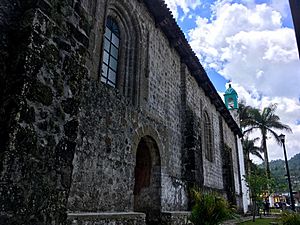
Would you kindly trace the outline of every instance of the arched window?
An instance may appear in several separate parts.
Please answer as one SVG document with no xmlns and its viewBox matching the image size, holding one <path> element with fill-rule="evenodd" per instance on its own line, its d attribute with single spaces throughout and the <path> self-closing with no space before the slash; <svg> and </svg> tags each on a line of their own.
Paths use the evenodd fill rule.
<svg viewBox="0 0 300 225">
<path fill-rule="evenodd" d="M 204 140 L 205 156 L 209 161 L 213 161 L 213 157 L 212 140 L 212 127 L 209 116 L 208 116 L 207 112 L 204 112 L 204 132 L 203 130 L 204 136 Z"/>
<path fill-rule="evenodd" d="M 117 23 L 110 17 L 107 18 L 107 19 L 103 43 L 103 58 L 101 70 L 101 81 L 113 87 L 116 87 L 117 81 L 118 58 L 119 54 L 120 36 L 120 31 Z"/>
</svg>

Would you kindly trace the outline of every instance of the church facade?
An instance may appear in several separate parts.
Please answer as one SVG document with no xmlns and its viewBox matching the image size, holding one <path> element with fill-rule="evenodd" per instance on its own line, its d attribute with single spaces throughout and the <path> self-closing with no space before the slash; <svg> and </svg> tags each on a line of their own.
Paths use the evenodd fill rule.
<svg viewBox="0 0 300 225">
<path fill-rule="evenodd" d="M 113 221 L 122 224 L 184 224 L 192 203 L 189 192 L 192 187 L 198 187 L 206 191 L 218 191 L 241 211 L 245 211 L 245 190 L 242 178 L 244 168 L 240 142 L 241 132 L 234 114 L 230 113 L 217 92 L 164 2 L 160 0 L 97 0 L 73 0 L 62 2 L 44 0 L 16 6 L 10 1 L 2 2 L 8 9 L 0 15 L 7 18 L 2 23 L 2 63 L 1 134 L 3 138 L 1 142 L 1 220 L 8 224 L 31 219 L 27 224 L 64 224 L 68 217 L 73 224 L 108 224 Z"/>
</svg>

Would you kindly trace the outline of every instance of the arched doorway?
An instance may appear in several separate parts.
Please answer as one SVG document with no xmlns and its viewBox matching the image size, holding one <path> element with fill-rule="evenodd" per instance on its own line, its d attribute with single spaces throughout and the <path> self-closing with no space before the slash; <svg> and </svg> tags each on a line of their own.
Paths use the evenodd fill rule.
<svg viewBox="0 0 300 225">
<path fill-rule="evenodd" d="M 160 219 L 161 199 L 161 167 L 159 151 L 156 143 L 154 139 L 149 136 L 144 136 L 139 142 L 136 154 L 135 178 L 134 193 L 134 211 L 146 213 L 147 224 L 158 224 Z"/>
</svg>

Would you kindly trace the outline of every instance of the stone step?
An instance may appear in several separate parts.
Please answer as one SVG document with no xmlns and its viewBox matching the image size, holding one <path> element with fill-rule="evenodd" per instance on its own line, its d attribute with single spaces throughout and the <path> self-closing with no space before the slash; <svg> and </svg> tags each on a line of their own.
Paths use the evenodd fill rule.
<svg viewBox="0 0 300 225">
<path fill-rule="evenodd" d="M 144 213 L 132 212 L 78 212 L 74 213 L 72 212 L 73 213 L 68 213 L 68 224 L 73 225 L 116 225 L 114 224 L 123 225 L 146 225 L 146 216 Z"/>
<path fill-rule="evenodd" d="M 146 214 L 137 212 L 69 212 L 68 215 L 68 225 L 146 225 Z M 155 223 L 155 225 L 163 224 L 164 225 L 186 225 L 191 224 L 188 218 L 190 216 L 190 212 L 186 211 L 165 211 L 159 213 L 158 218 L 159 224 Z M 148 224 L 153 224 L 153 221 L 148 221 Z"/>
</svg>

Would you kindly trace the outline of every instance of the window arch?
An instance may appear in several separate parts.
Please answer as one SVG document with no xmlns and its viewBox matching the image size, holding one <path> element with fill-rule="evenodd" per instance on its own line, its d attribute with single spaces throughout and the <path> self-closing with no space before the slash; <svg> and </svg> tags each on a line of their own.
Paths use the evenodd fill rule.
<svg viewBox="0 0 300 225">
<path fill-rule="evenodd" d="M 113 87 L 116 87 L 117 81 L 118 60 L 119 56 L 120 38 L 120 30 L 118 24 L 110 17 L 108 17 L 106 23 L 105 31 L 103 39 L 103 57 L 101 68 L 101 81 Z"/>
<path fill-rule="evenodd" d="M 95 43 L 100 50 L 95 58 L 99 60 L 93 65 L 98 65 L 98 77 L 101 84 L 105 83 L 118 90 L 119 94 L 127 98 L 132 105 L 139 106 L 140 104 L 144 104 L 145 96 L 148 89 L 148 76 L 143 76 L 147 71 L 148 60 L 145 60 L 148 53 L 146 35 L 142 35 L 143 32 L 146 32 L 145 27 L 141 20 L 132 9 L 132 5 L 131 1 L 108 1 L 104 20 L 99 20 L 99 30 L 101 35 L 95 35 Z M 105 34 L 108 28 L 113 31 L 114 35 L 119 39 L 119 46 L 113 45 L 114 47 L 118 47 L 117 58 L 115 56 L 111 62 L 112 67 L 115 59 L 117 63 L 117 71 L 111 70 L 110 71 L 108 59 L 111 59 L 111 50 L 115 50 L 115 48 L 110 49 L 112 40 L 107 36 Z M 110 41 L 108 46 L 108 40 Z"/>
<path fill-rule="evenodd" d="M 213 161 L 213 154 L 212 141 L 213 143 L 212 136 L 212 125 L 209 117 L 207 112 L 204 112 L 204 117 L 203 122 L 204 120 L 204 140 L 205 156 L 207 160 L 212 161 Z"/>
</svg>

